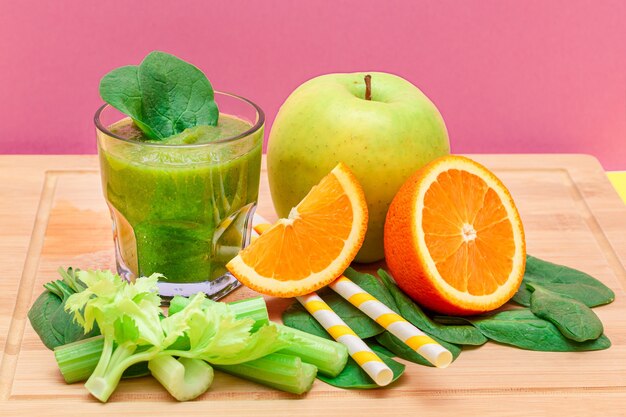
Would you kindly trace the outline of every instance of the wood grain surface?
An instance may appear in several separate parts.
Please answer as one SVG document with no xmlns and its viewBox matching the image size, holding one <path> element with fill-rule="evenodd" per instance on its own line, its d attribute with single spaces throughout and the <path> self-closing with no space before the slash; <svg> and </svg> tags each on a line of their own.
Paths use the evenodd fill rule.
<svg viewBox="0 0 626 417">
<path fill-rule="evenodd" d="M 447 369 L 435 369 L 408 363 L 406 373 L 389 388 L 366 391 L 338 390 L 317 380 L 311 393 L 301 397 L 284 393 L 217 372 L 213 387 L 195 402 L 177 403 L 151 377 L 123 381 L 105 406 L 90 396 L 81 384 L 66 385 L 58 372 L 52 353 L 43 346 L 25 318 L 29 307 L 42 289 L 42 284 L 57 277 L 55 271 L 60 265 L 87 268 L 114 268 L 110 221 L 101 190 L 96 156 L 0 156 L 0 386 L 0 416 L 86 415 L 246 415 L 265 416 L 290 415 L 392 416 L 509 415 L 539 416 L 544 415 L 626 415 L 626 209 L 595 159 L 584 155 L 469 155 L 494 171 L 510 189 L 523 218 L 529 254 L 583 270 L 602 280 L 616 292 L 616 302 L 596 309 L 614 346 L 606 351 L 579 353 L 547 353 L 526 351 L 490 343 L 479 348 L 468 349 Z M 275 220 L 264 167 L 258 212 L 270 220 Z M 272 316 L 277 319 L 290 300 L 267 298 Z M 255 293 L 240 287 L 229 299 L 244 298 Z"/>
</svg>

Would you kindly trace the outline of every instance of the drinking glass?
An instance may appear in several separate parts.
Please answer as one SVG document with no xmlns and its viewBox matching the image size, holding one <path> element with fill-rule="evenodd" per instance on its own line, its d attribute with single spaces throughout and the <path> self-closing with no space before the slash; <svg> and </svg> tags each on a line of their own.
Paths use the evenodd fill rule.
<svg viewBox="0 0 626 417">
<path fill-rule="evenodd" d="M 116 127 L 131 124 L 129 118 L 109 105 L 102 105 L 95 114 L 95 120 L 103 193 L 111 213 L 117 272 L 127 279 L 159 273 L 163 275 L 159 280 L 159 293 L 165 297 L 180 295 L 187 296 L 202 291 L 213 299 L 221 298 L 241 284 L 224 267 L 250 240 L 252 221 L 258 196 L 265 114 L 256 104 L 242 97 L 230 93 L 215 92 L 215 99 L 220 111 L 220 118 L 237 118 L 249 123 L 249 129 L 239 134 L 221 137 L 209 143 L 171 144 L 138 140 L 125 133 L 133 131 Z"/>
</svg>

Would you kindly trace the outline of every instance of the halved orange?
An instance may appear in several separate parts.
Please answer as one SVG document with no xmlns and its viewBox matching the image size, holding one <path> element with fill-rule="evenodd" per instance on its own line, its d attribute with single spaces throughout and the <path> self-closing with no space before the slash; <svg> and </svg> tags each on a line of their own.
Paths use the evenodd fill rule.
<svg viewBox="0 0 626 417">
<path fill-rule="evenodd" d="M 436 159 L 421 169 L 406 181 L 393 200 L 387 215 L 384 233 L 384 245 L 387 264 L 399 287 L 418 303 L 434 311 L 447 314 L 469 315 L 493 310 L 507 302 L 519 288 L 524 274 L 526 255 L 524 232 L 518 211 L 508 190 L 498 178 L 485 167 L 466 157 L 451 155 Z"/>
<path fill-rule="evenodd" d="M 281 297 L 292 297 L 306 294 L 316 290 L 330 283 L 343 273 L 356 255 L 364 240 L 368 220 L 367 207 L 363 191 L 359 183 L 347 166 L 340 163 L 310 191 L 298 205 L 290 211 L 288 218 L 279 220 L 227 264 L 228 269 L 240 282 L 259 293 Z"/>
</svg>

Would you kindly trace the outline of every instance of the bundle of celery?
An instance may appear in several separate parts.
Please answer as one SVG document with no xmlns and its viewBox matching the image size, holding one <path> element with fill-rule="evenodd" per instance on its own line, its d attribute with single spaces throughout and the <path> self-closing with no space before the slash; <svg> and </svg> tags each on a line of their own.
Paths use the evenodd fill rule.
<svg viewBox="0 0 626 417">
<path fill-rule="evenodd" d="M 213 378 L 213 366 L 223 371 L 285 391 L 300 394 L 309 390 L 318 371 L 326 375 L 337 375 L 347 363 L 347 350 L 343 345 L 270 322 L 264 300 L 259 297 L 228 304 L 210 301 L 202 293 L 190 298 L 174 297 L 166 317 L 162 315 L 156 284 L 159 275 L 139 278 L 132 285 L 109 271 L 79 271 L 78 276 L 83 288 L 65 300 L 65 308 L 84 329 L 87 334 L 97 324 L 102 335 L 56 347 L 55 354 L 60 370 L 68 383 L 86 380 L 85 386 L 95 397 L 106 402 L 123 376 L 136 376 L 151 373 L 176 399 L 183 401 L 195 398 L 210 388 Z"/>
</svg>

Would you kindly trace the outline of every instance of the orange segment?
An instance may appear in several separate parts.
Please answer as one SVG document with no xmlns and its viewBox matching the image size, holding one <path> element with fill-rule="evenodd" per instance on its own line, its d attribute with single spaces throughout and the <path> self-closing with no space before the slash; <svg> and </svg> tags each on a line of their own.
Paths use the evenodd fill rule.
<svg viewBox="0 0 626 417">
<path fill-rule="evenodd" d="M 362 188 L 352 173 L 345 165 L 341 163 L 325 176 L 291 212 L 287 219 L 281 219 L 269 228 L 227 265 L 228 270 L 245 285 L 263 294 L 285 297 L 291 297 L 307 294 L 329 284 L 347 268 L 362 245 L 367 226 L 367 208 Z"/>
<path fill-rule="evenodd" d="M 403 185 L 390 206 L 385 226 L 385 251 L 387 263 L 399 286 L 416 301 L 435 311 L 451 314 L 473 314 L 495 309 L 510 299 L 521 283 L 525 264 L 525 245 L 523 227 L 517 210 L 509 192 L 499 179 L 483 166 L 465 157 L 450 155 L 435 160 L 416 173 Z"/>
</svg>

